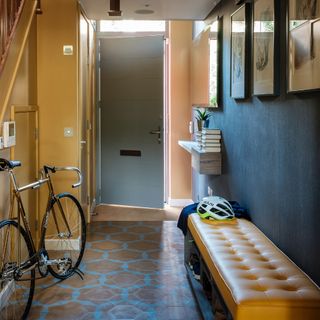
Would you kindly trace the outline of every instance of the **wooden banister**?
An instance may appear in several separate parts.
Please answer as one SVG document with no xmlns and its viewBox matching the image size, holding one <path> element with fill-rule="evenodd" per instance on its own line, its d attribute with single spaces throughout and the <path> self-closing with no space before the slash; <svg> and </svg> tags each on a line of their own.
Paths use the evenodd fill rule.
<svg viewBox="0 0 320 320">
<path fill-rule="evenodd" d="M 0 0 L 0 73 L 1 73 L 7 56 L 9 47 L 17 24 L 20 17 L 25 0 Z"/>
<path fill-rule="evenodd" d="M 0 0 L 0 23 L 1 33 L 0 40 L 0 57 L 1 61 L 0 84 L 0 123 L 3 121 L 14 83 L 27 41 L 30 29 L 36 10 L 37 0 Z M 15 16 L 12 12 L 15 7 L 16 12 Z M 12 1 L 16 3 L 15 6 L 11 6 Z M 11 27 L 11 33 L 8 32 Z M 9 19 L 9 11 L 11 15 Z"/>
</svg>

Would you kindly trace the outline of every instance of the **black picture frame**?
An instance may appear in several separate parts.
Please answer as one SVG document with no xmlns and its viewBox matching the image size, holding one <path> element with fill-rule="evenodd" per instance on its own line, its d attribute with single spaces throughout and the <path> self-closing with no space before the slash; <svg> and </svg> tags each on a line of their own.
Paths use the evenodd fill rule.
<svg viewBox="0 0 320 320">
<path fill-rule="evenodd" d="M 217 75 L 217 101 L 218 107 L 222 108 L 223 106 L 223 16 L 219 16 L 218 19 L 218 33 L 217 37 L 218 43 L 217 66 L 218 64 Z"/>
<path fill-rule="evenodd" d="M 287 27 L 287 93 L 294 93 L 318 91 L 320 90 L 320 48 L 320 0 L 316 0 L 311 2 L 306 0 L 289 0 L 287 10 L 288 14 Z"/>
<path fill-rule="evenodd" d="M 280 87 L 278 70 L 279 66 L 280 50 L 280 43 L 279 45 L 280 35 L 279 25 L 280 17 L 279 18 L 280 10 L 279 2 L 275 0 L 254 0 L 253 4 L 252 21 L 253 19 L 252 36 L 252 94 L 255 96 L 272 96 L 279 95 Z"/>
<path fill-rule="evenodd" d="M 231 37 L 230 60 L 230 96 L 235 99 L 244 99 L 249 96 L 250 86 L 250 69 L 251 47 L 251 28 L 252 24 L 251 17 L 251 3 L 247 3 L 243 5 L 231 15 Z"/>
</svg>

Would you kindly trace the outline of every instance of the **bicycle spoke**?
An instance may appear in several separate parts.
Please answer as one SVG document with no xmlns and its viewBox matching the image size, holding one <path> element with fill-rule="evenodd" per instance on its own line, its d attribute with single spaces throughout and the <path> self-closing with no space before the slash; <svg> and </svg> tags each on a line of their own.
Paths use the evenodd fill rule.
<svg viewBox="0 0 320 320">
<path fill-rule="evenodd" d="M 0 227 L 0 242 L 1 246 L 0 265 L 0 309 L 1 319 L 9 320 L 10 319 L 20 319 L 25 317 L 29 311 L 32 300 L 34 289 L 34 270 L 26 272 L 21 276 L 18 275 L 19 267 L 19 261 L 23 262 L 28 260 L 32 254 L 31 249 L 31 245 L 25 233 L 20 229 L 18 227 L 17 223 L 9 220 L 1 222 Z"/>
<path fill-rule="evenodd" d="M 49 266 L 49 270 L 55 277 L 63 279 L 71 275 L 78 266 L 81 260 L 83 253 L 85 241 L 85 223 L 82 210 L 76 199 L 71 194 L 64 194 L 57 196 L 57 200 L 53 205 L 50 211 L 47 222 L 47 227 L 43 235 L 43 245 L 47 252 L 50 261 L 56 263 Z"/>
</svg>

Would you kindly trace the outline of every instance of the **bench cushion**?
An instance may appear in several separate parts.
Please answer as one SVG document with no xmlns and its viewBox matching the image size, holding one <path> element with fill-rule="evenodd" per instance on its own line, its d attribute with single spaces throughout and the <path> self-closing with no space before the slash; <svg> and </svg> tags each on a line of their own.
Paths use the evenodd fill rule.
<svg viewBox="0 0 320 320">
<path fill-rule="evenodd" d="M 251 222 L 241 219 L 225 222 L 203 220 L 196 214 L 191 214 L 188 219 L 188 227 L 215 282 L 234 320 L 266 319 L 273 320 L 320 319 L 320 290 L 310 278 L 304 273 L 257 228 Z"/>
</svg>

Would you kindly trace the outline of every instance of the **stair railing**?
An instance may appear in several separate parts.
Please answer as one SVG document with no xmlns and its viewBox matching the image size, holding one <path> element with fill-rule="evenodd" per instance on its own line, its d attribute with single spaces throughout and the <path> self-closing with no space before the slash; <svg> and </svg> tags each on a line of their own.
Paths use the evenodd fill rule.
<svg viewBox="0 0 320 320">
<path fill-rule="evenodd" d="M 2 70 L 8 53 L 9 47 L 17 24 L 19 20 L 23 7 L 25 0 L 0 0 L 0 74 Z"/>
</svg>

